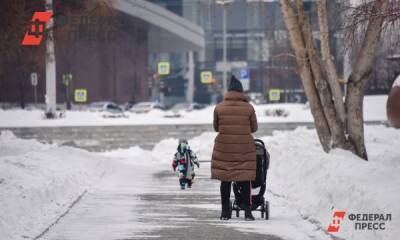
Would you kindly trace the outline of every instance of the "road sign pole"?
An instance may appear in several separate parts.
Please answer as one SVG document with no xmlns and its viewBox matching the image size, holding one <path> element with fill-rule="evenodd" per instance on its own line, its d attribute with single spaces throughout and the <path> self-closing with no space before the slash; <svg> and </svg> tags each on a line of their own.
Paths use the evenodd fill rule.
<svg viewBox="0 0 400 240">
<path fill-rule="evenodd" d="M 37 104 L 37 85 L 35 85 L 34 88 L 34 103 Z"/>
<path fill-rule="evenodd" d="M 70 73 L 66 74 L 64 74 L 62 75 L 63 81 L 64 86 L 65 84 L 65 96 L 66 106 L 67 110 L 71 110 L 70 93 L 70 87 L 72 80 L 72 74 Z"/>
<path fill-rule="evenodd" d="M 31 84 L 33 86 L 34 102 L 36 105 L 37 101 L 37 91 L 38 77 L 36 72 L 32 72 L 30 76 Z"/>
<path fill-rule="evenodd" d="M 67 105 L 66 103 L 67 107 L 67 110 L 71 110 L 70 94 L 69 91 L 69 86 L 70 85 L 66 86 L 66 91 Z"/>
</svg>

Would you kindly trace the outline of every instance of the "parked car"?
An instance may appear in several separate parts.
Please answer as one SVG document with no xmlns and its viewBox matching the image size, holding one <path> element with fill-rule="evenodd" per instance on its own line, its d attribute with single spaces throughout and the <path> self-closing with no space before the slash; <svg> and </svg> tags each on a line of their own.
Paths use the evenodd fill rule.
<svg viewBox="0 0 400 240">
<path fill-rule="evenodd" d="M 254 92 L 250 92 L 252 93 L 247 93 L 247 96 L 250 101 L 251 102 L 257 105 L 260 104 L 265 104 L 266 102 L 266 101 L 262 93 Z"/>
<path fill-rule="evenodd" d="M 146 113 L 154 109 L 166 110 L 164 109 L 166 108 L 159 103 L 157 102 L 141 102 L 136 104 L 131 108 L 128 110 L 135 113 Z"/>
<path fill-rule="evenodd" d="M 190 111 L 203 109 L 206 106 L 203 104 L 195 103 L 195 102 L 193 103 L 179 103 L 173 106 L 171 110 L 171 111 L 175 112 L 184 111 L 190 112 Z"/>
<path fill-rule="evenodd" d="M 136 104 L 132 101 L 129 101 L 124 104 L 119 106 L 122 108 L 126 111 L 128 111 Z"/>
<path fill-rule="evenodd" d="M 106 118 L 112 118 L 127 117 L 127 115 L 125 115 L 123 109 L 116 104 L 112 102 L 108 102 L 104 101 L 106 102 L 94 102 L 90 104 L 89 105 L 88 107 L 89 111 L 94 112 L 104 112 L 104 114 L 102 116 Z"/>
<path fill-rule="evenodd" d="M 204 104 L 194 103 L 177 103 L 166 113 L 164 117 L 169 118 L 176 118 L 181 117 L 181 116 L 180 112 L 183 111 L 190 112 L 194 110 L 199 110 L 205 108 L 205 106 Z"/>
<path fill-rule="evenodd" d="M 92 112 L 103 112 L 107 110 L 108 106 L 108 105 L 113 104 L 115 103 L 104 101 L 100 101 L 102 102 L 93 102 L 88 105 L 88 110 Z"/>
</svg>

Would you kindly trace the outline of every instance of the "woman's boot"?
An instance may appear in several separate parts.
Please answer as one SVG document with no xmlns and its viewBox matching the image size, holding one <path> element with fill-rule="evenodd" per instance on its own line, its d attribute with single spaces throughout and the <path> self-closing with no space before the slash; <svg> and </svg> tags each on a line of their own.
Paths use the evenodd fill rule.
<svg viewBox="0 0 400 240">
<path fill-rule="evenodd" d="M 229 220 L 231 217 L 231 210 L 229 204 L 222 204 L 222 210 L 220 220 Z"/>
<path fill-rule="evenodd" d="M 255 219 L 253 215 L 252 214 L 251 207 L 247 205 L 246 204 L 245 211 L 245 221 L 254 221 Z"/>
</svg>

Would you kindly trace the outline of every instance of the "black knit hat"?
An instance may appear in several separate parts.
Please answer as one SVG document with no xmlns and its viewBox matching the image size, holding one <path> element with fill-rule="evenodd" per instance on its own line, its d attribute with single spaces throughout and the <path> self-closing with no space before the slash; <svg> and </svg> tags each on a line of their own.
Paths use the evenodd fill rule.
<svg viewBox="0 0 400 240">
<path fill-rule="evenodd" d="M 228 91 L 232 91 L 243 92 L 243 87 L 240 81 L 233 75 L 232 75 L 229 86 Z"/>
</svg>

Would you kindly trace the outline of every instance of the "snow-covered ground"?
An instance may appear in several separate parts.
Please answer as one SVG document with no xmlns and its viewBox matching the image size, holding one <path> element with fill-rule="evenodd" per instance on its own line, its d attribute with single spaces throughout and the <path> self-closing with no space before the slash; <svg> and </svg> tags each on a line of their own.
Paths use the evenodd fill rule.
<svg viewBox="0 0 400 240">
<path fill-rule="evenodd" d="M 50 120 L 44 119 L 42 111 L 36 110 L 29 111 L 21 110 L 0 110 L 0 127 L 18 127 L 53 126 L 90 126 L 95 125 L 99 126 L 106 125 L 138 125 L 161 124 L 208 124 L 212 122 L 214 106 L 210 106 L 202 110 L 190 112 L 180 111 L 181 117 L 177 118 L 171 118 L 165 117 L 170 113 L 159 110 L 154 110 L 146 114 L 137 114 L 126 112 L 127 118 L 104 118 L 102 113 L 83 111 L 67 111 L 65 118 Z M 304 104 L 274 104 L 254 105 L 259 122 L 312 122 L 313 120 L 309 107 Z M 386 105 L 387 95 L 377 95 L 375 96 L 366 96 L 364 100 L 364 112 L 365 120 L 370 121 L 386 121 Z M 286 117 L 267 116 L 266 111 L 273 112 L 278 109 L 282 110 L 288 114 Z"/>
<path fill-rule="evenodd" d="M 400 235 L 400 206 L 398 202 L 400 198 L 399 188 L 400 184 L 400 131 L 382 126 L 366 126 L 366 142 L 369 155 L 369 161 L 365 162 L 352 154 L 342 150 L 334 150 L 330 154 L 326 154 L 322 151 L 314 131 L 300 128 L 292 132 L 279 132 L 270 137 L 262 138 L 267 144 L 272 156 L 270 182 L 270 188 L 272 192 L 280 195 L 285 198 L 298 209 L 301 215 L 325 229 L 332 220 L 333 211 L 344 211 L 348 214 L 340 227 L 340 232 L 335 235 L 348 239 L 398 239 Z M 351 213 L 358 214 L 392 214 L 392 221 L 386 223 L 386 230 L 355 230 L 354 222 L 348 221 L 347 216 Z"/>
<path fill-rule="evenodd" d="M 342 210 L 349 214 L 392 214 L 392 221 L 386 222 L 385 230 L 354 230 L 354 223 L 346 217 L 340 227 L 340 231 L 334 235 L 344 239 L 397 239 L 400 234 L 400 208 L 399 201 L 400 169 L 400 131 L 382 126 L 366 126 L 366 140 L 370 161 L 366 162 L 347 152 L 337 149 L 328 154 L 324 153 L 319 145 L 315 131 L 302 128 L 287 132 L 276 132 L 271 136 L 262 138 L 265 142 L 271 155 L 271 163 L 268 175 L 268 190 L 266 194 L 271 203 L 271 221 L 258 220 L 253 223 L 245 223 L 241 220 L 222 222 L 215 220 L 214 224 L 242 231 L 280 236 L 284 239 L 306 239 L 303 237 L 318 239 L 328 239 L 332 238 L 324 232 L 332 219 L 333 212 Z M 1 239 L 18 239 L 35 237 L 67 210 L 73 201 L 86 190 L 93 194 L 85 200 L 87 204 L 95 203 L 100 182 L 102 191 L 113 191 L 122 198 L 138 192 L 173 194 L 173 186 L 166 187 L 161 184 L 152 185 L 149 176 L 158 171 L 170 171 L 170 160 L 176 148 L 177 139 L 166 139 L 157 144 L 151 152 L 135 147 L 103 153 L 90 153 L 83 150 L 40 143 L 34 140 L 23 140 L 15 138 L 10 132 L 3 132 L 0 138 L 0 231 Z M 140 205 L 142 200 L 131 197 L 120 206 L 127 209 L 121 217 L 117 214 L 114 203 L 97 212 L 105 219 L 98 220 L 82 216 L 87 221 L 92 220 L 101 225 L 107 227 L 107 216 L 121 227 L 112 230 L 123 230 L 122 226 L 150 232 L 157 227 L 149 223 L 133 222 L 128 210 L 136 204 Z M 201 160 L 210 159 L 215 133 L 205 133 L 190 140 L 189 143 Z M 186 194 L 218 194 L 218 189 L 201 189 L 200 178 L 194 190 Z M 218 198 L 214 202 L 199 204 L 193 203 L 198 208 L 218 210 L 220 205 Z M 114 185 L 113 178 L 123 178 L 129 175 L 129 181 L 125 184 Z M 209 164 L 202 164 L 201 170 L 208 180 Z M 107 181 L 99 181 L 103 176 L 108 176 Z M 103 196 L 100 201 L 112 201 Z M 86 222 L 84 226 L 91 227 L 90 222 Z M 110 230 L 107 234 L 119 234 Z M 97 231 L 94 236 L 102 236 Z M 122 194 L 123 190 L 132 192 Z M 123 222 L 129 219 L 129 223 Z"/>
<path fill-rule="evenodd" d="M 0 240 L 34 239 L 41 234 L 50 226 L 56 223 L 61 216 L 67 213 L 74 203 L 82 197 L 97 192 L 99 187 L 103 191 L 117 190 L 115 185 L 128 180 L 119 178 L 128 176 L 134 176 L 133 190 L 129 189 L 129 194 L 147 191 L 147 183 L 151 183 L 150 179 L 153 173 L 160 170 L 157 166 L 158 158 L 153 158 L 153 154 L 136 147 L 126 150 L 104 153 L 92 153 L 82 149 L 41 143 L 35 140 L 18 139 L 9 131 L 2 131 L 0 137 Z M 112 216 L 112 208 L 110 204 L 109 209 L 104 209 L 103 213 Z M 126 220 L 122 214 L 115 217 L 122 221 Z M 134 199 L 129 199 L 130 204 L 135 204 Z M 143 161 L 128 161 L 133 159 L 140 159 Z M 139 225 L 135 228 L 151 227 Z M 125 215 L 130 215 L 128 210 Z"/>
<path fill-rule="evenodd" d="M 69 208 L 71 204 L 91 186 L 93 182 L 101 176 L 105 170 L 104 157 L 95 157 L 86 151 L 79 149 L 39 143 L 35 140 L 24 140 L 16 138 L 11 132 L 2 132 L 0 138 L 0 239 L 22 239 L 26 237 L 31 239 L 39 234 Z"/>
</svg>

